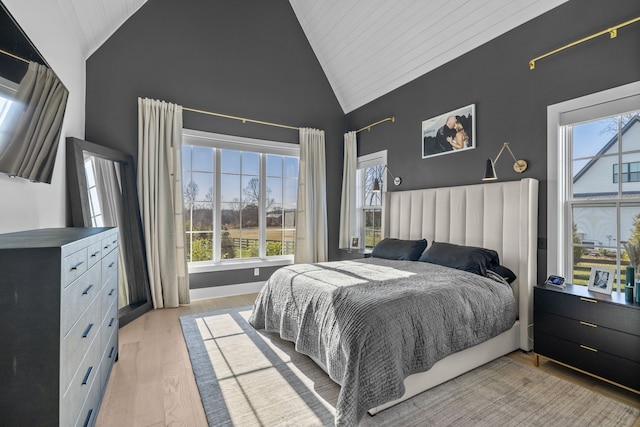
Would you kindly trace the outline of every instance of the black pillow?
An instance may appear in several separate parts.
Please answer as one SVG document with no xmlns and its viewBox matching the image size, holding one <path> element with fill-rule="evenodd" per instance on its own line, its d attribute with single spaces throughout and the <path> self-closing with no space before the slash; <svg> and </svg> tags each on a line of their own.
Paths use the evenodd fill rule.
<svg viewBox="0 0 640 427">
<path fill-rule="evenodd" d="M 473 273 L 479 275 L 486 276 L 486 270 L 499 265 L 499 257 L 496 251 L 488 249 L 477 247 L 457 245 L 448 243 L 433 242 L 429 249 L 423 253 L 419 260 L 420 261 L 441 265 Z"/>
<path fill-rule="evenodd" d="M 487 268 L 504 278 L 509 284 L 513 283 L 516 279 L 517 277 L 515 273 L 513 271 L 506 267 L 502 265 L 498 265 Z"/>
<path fill-rule="evenodd" d="M 385 238 L 374 247 L 371 255 L 374 257 L 395 260 L 406 260 L 417 261 L 426 247 L 427 243 L 426 239 L 418 240 L 403 240 L 399 239 Z"/>
</svg>

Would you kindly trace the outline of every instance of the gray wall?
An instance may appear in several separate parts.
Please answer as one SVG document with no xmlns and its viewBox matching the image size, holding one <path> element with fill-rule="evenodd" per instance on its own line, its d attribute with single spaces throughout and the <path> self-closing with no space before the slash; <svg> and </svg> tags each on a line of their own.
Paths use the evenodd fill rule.
<svg viewBox="0 0 640 427">
<path fill-rule="evenodd" d="M 87 61 L 86 139 L 136 155 L 137 137 L 137 96 L 162 99 L 190 107 L 293 125 L 317 127 L 327 132 L 327 169 L 329 237 L 329 255 L 332 260 L 348 256 L 337 249 L 342 166 L 342 133 L 349 129 L 356 129 L 392 114 L 397 120 L 359 134 L 359 154 L 365 154 L 388 148 L 389 169 L 404 180 L 399 190 L 479 183 L 486 159 L 495 157 L 503 141 L 510 141 L 516 155 L 529 161 L 529 168 L 522 176 L 513 172 L 508 154 L 496 165 L 500 181 L 531 177 L 540 179 L 539 236 L 546 238 L 546 109 L 549 105 L 640 79 L 640 23 L 621 29 L 616 40 L 601 37 L 539 62 L 534 72 L 528 69 L 528 60 L 554 48 L 640 15 L 638 0 L 572 0 L 453 61 L 344 116 L 288 2 L 249 0 L 230 2 L 188 0 L 184 1 L 154 0 L 147 3 Z M 471 103 L 477 106 L 477 149 L 423 160 L 421 156 L 421 121 Z M 185 113 L 184 122 L 186 128 L 290 142 L 299 140 L 296 132 Z M 194 287 L 265 280 L 271 270 L 261 268 L 261 277 L 253 277 L 253 270 L 192 276 Z M 538 252 L 540 279 L 546 276 L 546 250 Z"/>
<path fill-rule="evenodd" d="M 540 180 L 539 209 L 539 234 L 546 242 L 547 218 L 546 114 L 548 105 L 640 80 L 640 22 L 619 30 L 617 39 L 604 36 L 540 61 L 534 70 L 529 70 L 529 60 L 555 48 L 640 15 L 640 3 L 636 0 L 573 0 L 531 21 L 378 99 L 347 115 L 349 127 L 354 128 L 367 124 L 373 117 L 396 116 L 396 123 L 380 125 L 374 131 L 361 133 L 359 137 L 359 155 L 387 149 L 390 172 L 403 178 L 400 190 L 480 183 L 487 158 L 495 158 L 504 141 L 508 141 L 516 156 L 529 161 L 529 168 L 521 175 L 512 170 L 513 161 L 507 151 L 495 166 L 500 181 L 518 180 L 523 177 L 532 177 Z M 476 104 L 476 149 L 422 160 L 421 147 L 421 121 L 470 104 Z M 550 272 L 546 271 L 546 250 L 538 250 L 538 281 L 543 280 Z"/>
<path fill-rule="evenodd" d="M 86 139 L 137 156 L 137 97 L 147 97 L 174 102 L 187 107 L 296 126 L 315 127 L 326 131 L 326 154 L 330 172 L 327 178 L 328 189 L 337 193 L 328 198 L 328 212 L 330 257 L 335 258 L 339 256 L 337 247 L 341 180 L 341 166 L 336 174 L 331 165 L 342 164 L 342 142 L 344 130 L 344 114 L 287 0 L 245 0 L 229 2 L 194 0 L 153 0 L 148 2 L 134 15 L 98 50 L 87 61 Z M 249 124 L 184 111 L 184 127 L 219 133 L 294 143 L 298 142 L 298 131 Z M 253 269 L 192 275 L 192 288 L 266 280 L 273 269 L 261 268 L 259 277 L 253 276 Z"/>
</svg>

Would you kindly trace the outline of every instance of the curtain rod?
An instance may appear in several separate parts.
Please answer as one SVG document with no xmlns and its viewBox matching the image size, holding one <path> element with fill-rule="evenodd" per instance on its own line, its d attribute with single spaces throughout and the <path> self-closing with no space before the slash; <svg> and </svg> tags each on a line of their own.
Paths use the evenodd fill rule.
<svg viewBox="0 0 640 427">
<path fill-rule="evenodd" d="M 183 107 L 183 110 L 209 115 L 230 119 L 242 121 L 244 123 L 248 122 L 258 124 L 272 126 L 282 128 L 295 130 L 299 130 L 299 127 L 290 126 L 286 125 L 251 119 L 229 115 L 218 113 L 201 110 L 191 108 L 187 107 Z"/>
<path fill-rule="evenodd" d="M 392 117 L 388 117 L 366 126 L 362 128 L 357 130 L 356 133 L 360 133 L 362 131 L 366 130 L 370 131 L 371 129 L 371 127 L 373 127 L 379 124 L 383 123 L 387 121 L 391 121 L 393 123 L 395 122 L 395 118 L 393 115 Z"/>
<path fill-rule="evenodd" d="M 24 62 L 28 64 L 30 63 L 30 61 L 11 53 L 0 49 L 0 53 L 2 53 L 13 58 Z"/>
<path fill-rule="evenodd" d="M 183 107 L 183 110 L 191 111 L 192 112 L 230 119 L 242 121 L 244 123 L 248 122 L 258 124 L 271 126 L 288 129 L 294 130 L 298 130 L 301 128 L 292 126 L 269 122 L 241 117 L 219 113 L 211 112 L 192 108 L 188 107 Z M 391 116 L 366 126 L 356 131 L 358 133 L 364 130 L 371 130 L 371 128 L 379 124 L 383 123 L 387 121 L 395 122 L 395 117 Z"/>
<path fill-rule="evenodd" d="M 592 39 L 608 33 L 611 39 L 616 38 L 618 29 L 636 22 L 640 21 L 640 16 L 635 18 L 627 21 L 599 32 L 583 38 L 579 40 L 573 42 L 554 50 L 537 57 L 529 61 L 530 70 L 533 70 L 535 67 L 535 63 L 539 60 L 560 52 L 564 50 Z"/>
</svg>

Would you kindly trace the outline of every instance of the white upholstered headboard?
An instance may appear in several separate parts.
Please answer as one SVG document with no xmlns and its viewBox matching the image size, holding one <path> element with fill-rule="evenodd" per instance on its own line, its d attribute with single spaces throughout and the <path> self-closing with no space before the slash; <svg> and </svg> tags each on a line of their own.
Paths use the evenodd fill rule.
<svg viewBox="0 0 640 427">
<path fill-rule="evenodd" d="M 383 204 L 383 237 L 404 239 L 426 239 L 429 245 L 434 241 L 489 248 L 497 251 L 502 264 L 508 267 L 516 273 L 519 292 L 519 317 L 521 324 L 520 346 L 526 350 L 531 349 L 531 342 L 528 338 L 528 327 L 532 322 L 533 301 L 532 288 L 537 279 L 537 246 L 538 180 L 527 178 L 519 181 L 493 183 L 429 189 L 387 192 Z"/>
</svg>

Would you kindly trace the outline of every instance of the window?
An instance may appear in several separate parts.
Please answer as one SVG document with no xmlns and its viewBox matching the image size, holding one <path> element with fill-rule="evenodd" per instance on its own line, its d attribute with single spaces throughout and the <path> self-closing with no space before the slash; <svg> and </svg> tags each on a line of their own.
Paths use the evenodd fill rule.
<svg viewBox="0 0 640 427">
<path fill-rule="evenodd" d="M 549 149 L 549 256 L 548 260 L 549 274 L 562 274 L 572 283 L 584 285 L 588 284 L 591 267 L 595 266 L 613 269 L 616 275 L 615 285 L 621 290 L 625 287 L 625 267 L 631 263 L 624 244 L 633 243 L 640 245 L 640 114 L 639 104 L 640 97 L 629 90 L 612 93 L 610 99 L 601 99 L 593 96 L 549 108 L 549 126 L 555 126 L 556 130 L 550 129 Z"/>
<path fill-rule="evenodd" d="M 628 182 L 640 182 L 640 162 L 634 162 L 630 163 L 622 163 L 622 171 L 620 176 L 623 183 Z M 613 182 L 617 183 L 619 178 L 618 171 L 618 163 L 613 164 Z"/>
<path fill-rule="evenodd" d="M 185 130 L 182 150 L 185 221 L 188 261 L 193 264 L 220 265 L 246 260 L 260 261 L 278 259 L 292 261 L 294 252 L 299 152 L 299 145 L 257 140 Z"/>
<path fill-rule="evenodd" d="M 386 188 L 386 183 L 384 173 L 384 166 L 386 163 L 386 150 L 358 157 L 356 184 L 357 190 L 357 205 L 361 234 L 360 238 L 364 243 L 364 249 L 371 249 L 382 239 L 382 193 Z M 377 179 L 380 191 L 374 191 L 374 186 Z"/>
<path fill-rule="evenodd" d="M 94 227 L 104 227 L 103 215 L 97 188 L 96 183 L 94 163 L 94 157 L 92 156 L 85 159 L 84 163 L 85 167 L 85 172 L 87 184 L 87 189 L 89 196 L 89 202 L 91 221 Z"/>
</svg>

